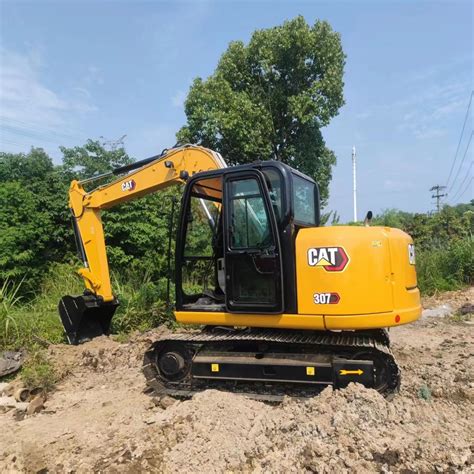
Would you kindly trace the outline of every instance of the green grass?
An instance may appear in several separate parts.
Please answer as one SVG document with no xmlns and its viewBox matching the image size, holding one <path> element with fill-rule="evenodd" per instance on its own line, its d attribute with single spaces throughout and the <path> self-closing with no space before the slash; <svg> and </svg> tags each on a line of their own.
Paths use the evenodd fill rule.
<svg viewBox="0 0 474 474">
<path fill-rule="evenodd" d="M 46 276 L 44 283 L 33 298 L 20 297 L 21 283 L 16 285 L 10 281 L 6 281 L 0 289 L 0 348 L 16 350 L 21 348 L 32 349 L 50 344 L 66 342 L 58 312 L 58 303 L 63 295 L 81 295 L 84 289 L 81 278 L 76 275 L 74 266 L 64 264 L 54 264 Z M 112 277 L 114 290 L 120 302 L 112 323 L 112 332 L 125 339 L 129 333 L 136 330 L 144 331 L 165 323 L 173 324 L 174 318 L 171 311 L 167 309 L 165 301 L 166 285 L 165 279 L 154 282 L 149 274 L 139 275 L 116 275 Z"/>
<path fill-rule="evenodd" d="M 73 294 L 82 292 L 82 285 L 79 278 L 75 276 L 69 265 L 54 264 L 45 278 L 45 282 L 39 290 L 38 295 L 28 300 L 26 297 L 21 298 L 17 296 L 21 288 L 21 283 L 17 285 L 7 284 L 6 289 L 0 296 L 0 347 L 11 349 L 30 348 L 41 344 L 56 343 L 64 341 L 62 326 L 59 317 L 57 307 L 60 297 L 66 294 Z"/>
<path fill-rule="evenodd" d="M 19 305 L 21 299 L 18 295 L 21 289 L 22 281 L 17 284 L 7 279 L 0 288 L 0 335 L 2 335 L 0 347 L 5 347 L 5 341 L 15 337 L 18 338 L 20 334 L 18 325 L 16 319 L 13 315 L 15 310 Z"/>
<path fill-rule="evenodd" d="M 474 283 L 474 240 L 470 238 L 446 244 L 443 248 L 435 248 L 417 252 L 417 269 L 418 283 L 422 294 L 430 295 L 438 292 L 461 289 L 466 286 Z"/>
</svg>

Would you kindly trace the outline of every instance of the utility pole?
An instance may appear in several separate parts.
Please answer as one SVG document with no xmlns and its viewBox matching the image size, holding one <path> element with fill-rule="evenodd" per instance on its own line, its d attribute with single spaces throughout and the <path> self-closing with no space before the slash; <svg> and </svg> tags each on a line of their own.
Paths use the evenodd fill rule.
<svg viewBox="0 0 474 474">
<path fill-rule="evenodd" d="M 357 189 L 356 184 L 356 150 L 355 146 L 353 146 L 352 151 L 352 162 L 353 184 L 353 218 L 354 222 L 357 222 L 357 200 L 356 193 Z"/>
<path fill-rule="evenodd" d="M 109 147 L 112 152 L 117 150 L 118 147 L 121 146 L 123 147 L 124 143 L 124 139 L 125 139 L 127 135 L 122 135 L 119 139 L 113 140 L 106 140 L 105 137 L 101 136 L 98 138 L 102 139 L 102 145 L 105 147 Z"/>
<path fill-rule="evenodd" d="M 447 188 L 445 187 L 447 186 L 436 185 L 431 188 L 430 189 L 431 192 L 435 192 L 434 193 L 431 198 L 436 198 L 436 204 L 438 214 L 440 210 L 440 204 L 441 198 L 447 196 L 447 194 L 441 194 L 441 190 L 442 191 Z"/>
</svg>

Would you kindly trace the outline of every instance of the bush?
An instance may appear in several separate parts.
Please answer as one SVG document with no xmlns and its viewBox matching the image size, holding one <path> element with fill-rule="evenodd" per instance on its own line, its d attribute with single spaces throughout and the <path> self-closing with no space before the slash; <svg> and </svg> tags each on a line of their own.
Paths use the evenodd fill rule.
<svg viewBox="0 0 474 474">
<path fill-rule="evenodd" d="M 67 294 L 80 294 L 83 290 L 82 282 L 75 274 L 73 263 L 68 264 L 53 264 L 44 277 L 44 281 L 35 297 L 29 299 L 17 297 L 21 285 L 14 286 L 8 282 L 4 284 L 0 293 L 0 347 L 15 349 L 26 347 L 33 347 L 39 343 L 58 343 L 64 341 L 64 335 L 58 312 L 58 303 L 60 298 Z"/>
<path fill-rule="evenodd" d="M 432 294 L 438 291 L 454 290 L 474 283 L 474 239 L 467 239 L 462 241 L 456 241 L 449 244 L 444 248 L 425 249 L 417 252 L 417 264 L 418 284 L 423 294 Z"/>
<path fill-rule="evenodd" d="M 146 272 L 142 276 L 132 275 L 122 278 L 115 276 L 113 286 L 120 303 L 115 316 L 112 322 L 112 333 L 128 333 L 134 330 L 144 331 L 156 327 L 162 323 L 174 323 L 174 317 L 170 308 L 167 308 L 166 299 L 166 278 L 159 279 L 157 282 L 152 281 L 150 273 Z"/>
</svg>

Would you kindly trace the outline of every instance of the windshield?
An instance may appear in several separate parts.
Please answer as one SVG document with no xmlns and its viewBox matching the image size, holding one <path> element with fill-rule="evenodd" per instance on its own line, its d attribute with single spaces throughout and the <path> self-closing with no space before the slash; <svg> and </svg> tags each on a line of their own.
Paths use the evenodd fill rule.
<svg viewBox="0 0 474 474">
<path fill-rule="evenodd" d="M 315 193 L 315 185 L 314 183 L 295 174 L 293 174 L 293 191 L 294 213 L 294 220 L 306 225 L 316 225 Z"/>
</svg>

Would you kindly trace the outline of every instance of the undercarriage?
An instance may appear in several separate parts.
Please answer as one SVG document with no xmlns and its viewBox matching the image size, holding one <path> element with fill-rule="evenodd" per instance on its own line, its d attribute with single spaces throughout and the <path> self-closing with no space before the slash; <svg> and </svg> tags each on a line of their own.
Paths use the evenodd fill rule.
<svg viewBox="0 0 474 474">
<path fill-rule="evenodd" d="M 351 382 L 358 382 L 369 388 L 373 388 L 385 395 L 390 395 L 398 390 L 400 383 L 400 372 L 389 347 L 388 335 L 384 330 L 331 332 L 264 329 L 258 328 L 235 329 L 224 327 L 207 327 L 201 332 L 176 333 L 156 340 L 145 354 L 143 370 L 148 384 L 157 395 L 168 395 L 187 399 L 197 392 L 210 388 L 245 394 L 250 397 L 268 401 L 280 401 L 284 396 L 313 397 L 326 387 L 343 388 Z"/>
</svg>

